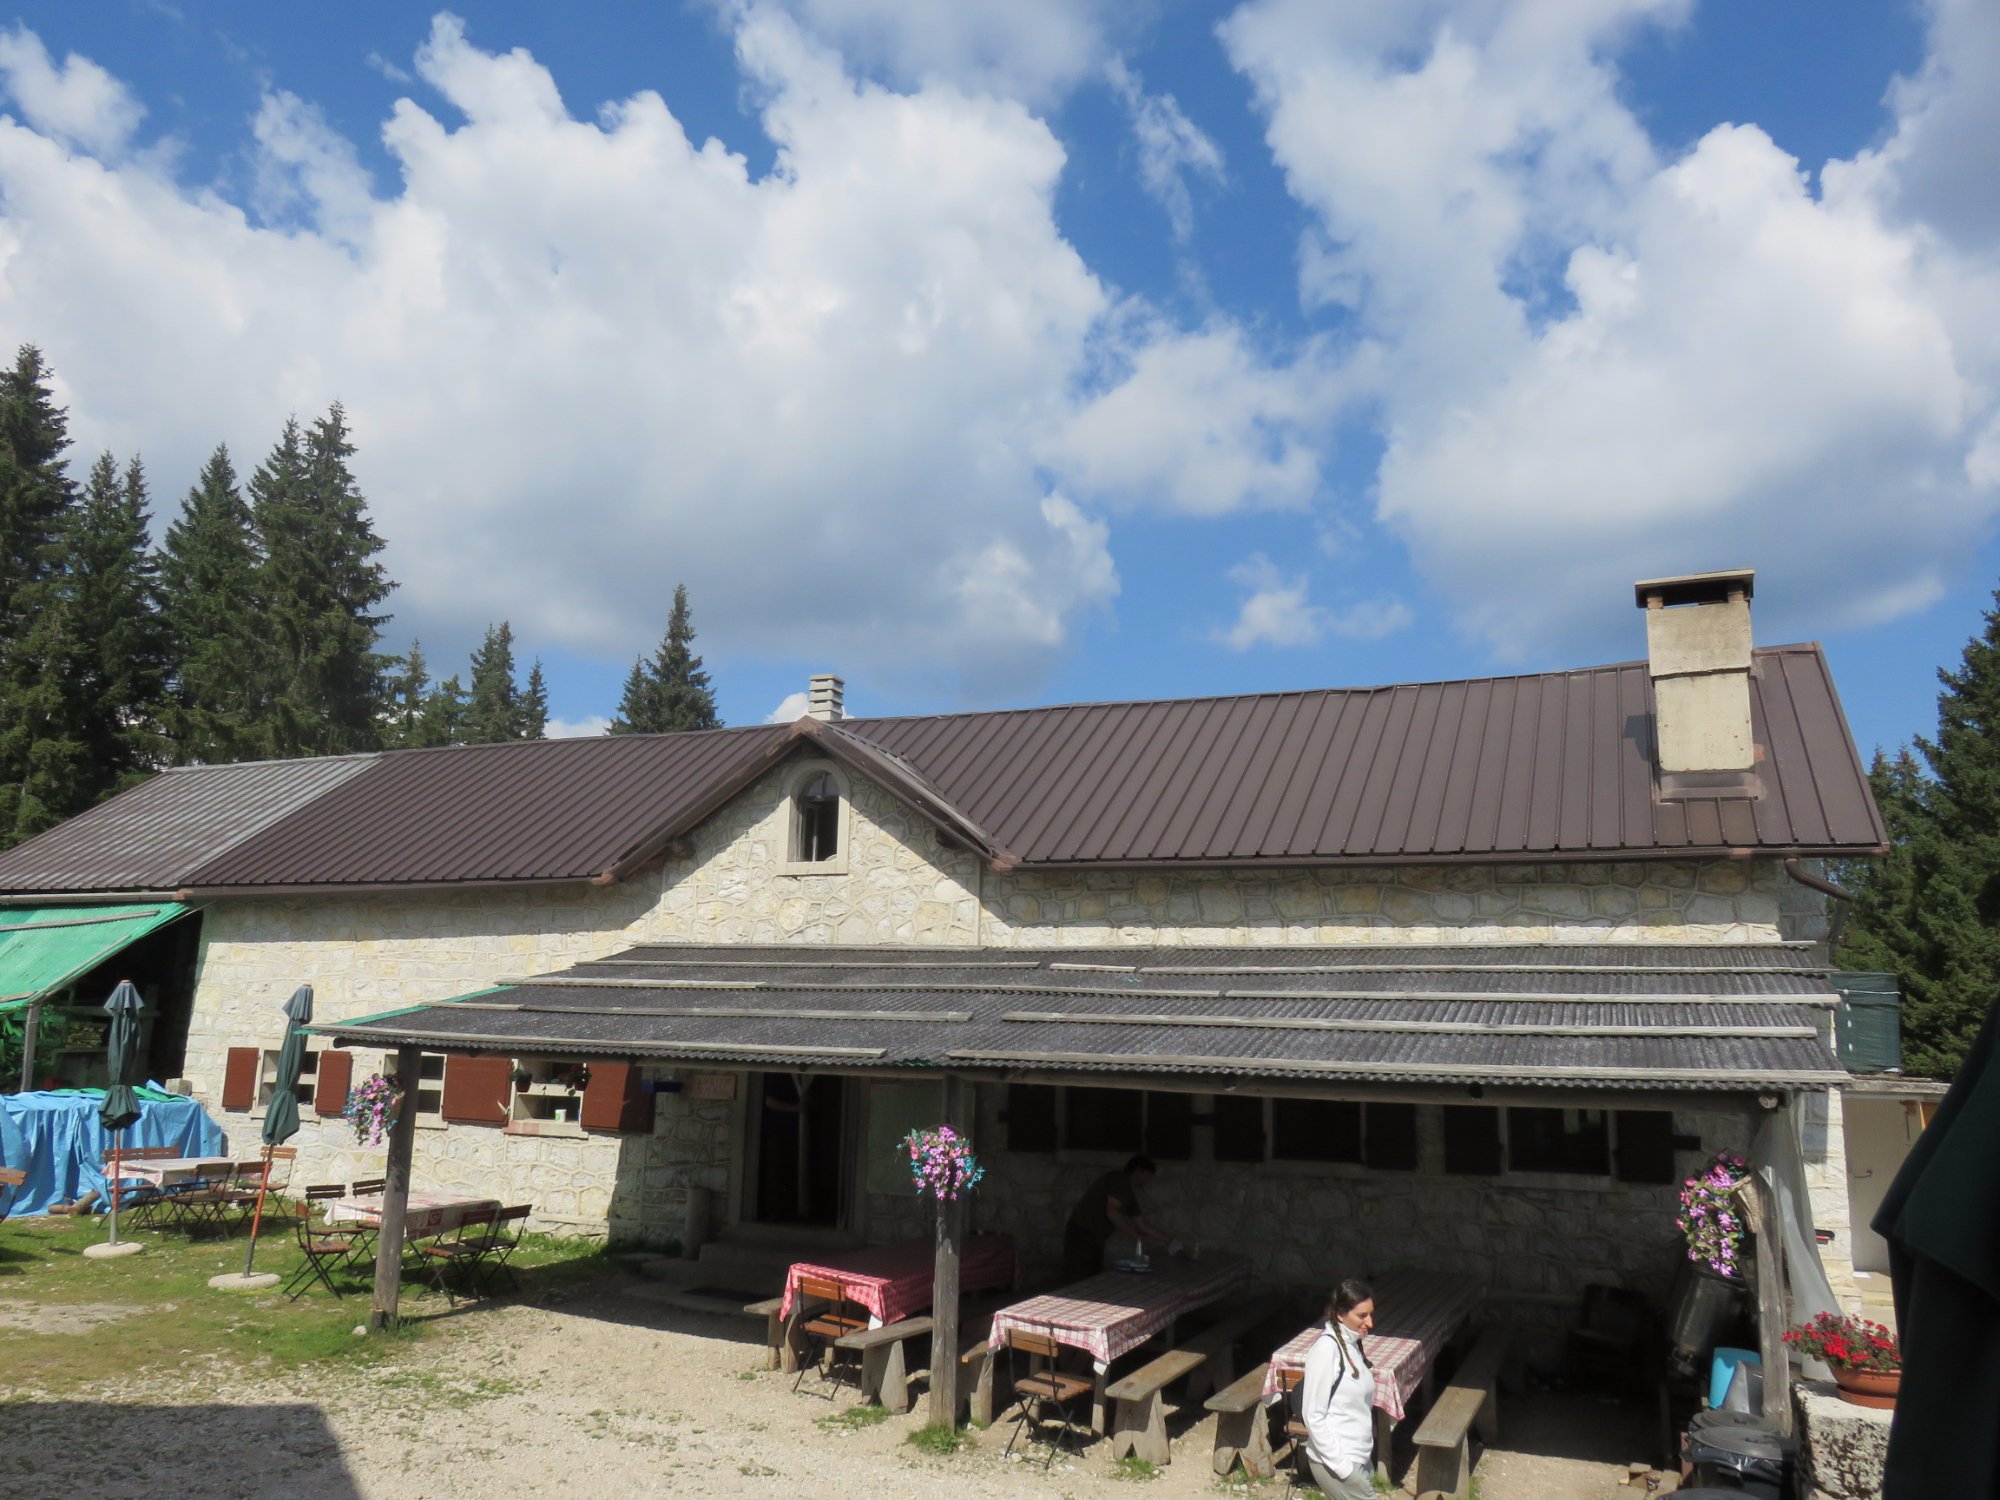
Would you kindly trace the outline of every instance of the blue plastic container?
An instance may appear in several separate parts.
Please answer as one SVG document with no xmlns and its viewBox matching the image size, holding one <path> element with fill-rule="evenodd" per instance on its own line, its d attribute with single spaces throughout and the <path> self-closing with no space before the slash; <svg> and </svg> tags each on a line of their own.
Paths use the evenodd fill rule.
<svg viewBox="0 0 2000 1500">
<path fill-rule="evenodd" d="M 1714 1352 L 1709 1393 L 1710 1408 L 1720 1408 L 1738 1363 L 1761 1366 L 1761 1356 L 1756 1350 L 1719 1346 Z"/>
</svg>

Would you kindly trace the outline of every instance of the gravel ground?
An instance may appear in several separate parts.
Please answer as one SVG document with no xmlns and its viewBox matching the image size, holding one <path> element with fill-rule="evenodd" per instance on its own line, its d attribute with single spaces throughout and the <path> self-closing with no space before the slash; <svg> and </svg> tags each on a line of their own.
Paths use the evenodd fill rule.
<svg viewBox="0 0 2000 1500">
<path fill-rule="evenodd" d="M 1207 1463 L 1213 1429 L 1204 1420 L 1176 1437 L 1173 1464 L 1151 1479 L 1119 1476 L 1099 1445 L 1052 1468 L 1003 1459 L 1005 1422 L 958 1454 L 930 1458 L 907 1444 L 924 1411 L 870 1425 L 842 1425 L 854 1397 L 844 1390 L 837 1403 L 790 1392 L 790 1378 L 761 1370 L 761 1333 L 748 1320 L 674 1311 L 607 1285 L 552 1305 L 491 1304 L 440 1320 L 439 1332 L 371 1368 L 256 1382 L 221 1364 L 85 1392 L 85 1399 L 43 1403 L 16 1391 L 7 1403 L 0 1496 L 86 1495 L 109 1500 L 176 1494 L 230 1500 L 445 1500 L 449 1497 L 696 1495 L 757 1497 L 814 1494 L 870 1500 L 935 1500 L 936 1496 L 1127 1499 L 1137 1490 L 1161 1497 L 1240 1493 L 1283 1495 L 1283 1487 L 1221 1486 Z M 1645 1429 L 1629 1409 L 1536 1397 L 1509 1448 L 1488 1453 L 1479 1465 L 1480 1500 L 1610 1500 L 1642 1493 L 1616 1484 Z"/>
</svg>

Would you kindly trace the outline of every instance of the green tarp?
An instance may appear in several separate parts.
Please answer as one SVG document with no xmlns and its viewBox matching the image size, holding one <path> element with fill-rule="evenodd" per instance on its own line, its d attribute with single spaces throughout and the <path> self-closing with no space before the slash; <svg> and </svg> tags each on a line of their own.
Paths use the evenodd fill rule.
<svg viewBox="0 0 2000 1500">
<path fill-rule="evenodd" d="M 85 973 L 131 943 L 188 913 L 192 908 L 169 900 L 119 905 L 32 906 L 0 907 L 0 1012 L 19 1009 Z"/>
</svg>

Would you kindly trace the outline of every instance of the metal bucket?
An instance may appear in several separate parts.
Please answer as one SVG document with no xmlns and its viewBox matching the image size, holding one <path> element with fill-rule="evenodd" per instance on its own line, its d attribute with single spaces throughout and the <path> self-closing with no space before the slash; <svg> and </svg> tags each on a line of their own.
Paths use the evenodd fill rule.
<svg viewBox="0 0 2000 1500">
<path fill-rule="evenodd" d="M 1666 1330 L 1670 1362 L 1684 1377 L 1706 1372 L 1706 1364 L 1722 1329 L 1733 1319 L 1745 1290 L 1741 1280 L 1723 1277 L 1690 1261 L 1684 1261 L 1677 1277 L 1667 1317 Z"/>
</svg>

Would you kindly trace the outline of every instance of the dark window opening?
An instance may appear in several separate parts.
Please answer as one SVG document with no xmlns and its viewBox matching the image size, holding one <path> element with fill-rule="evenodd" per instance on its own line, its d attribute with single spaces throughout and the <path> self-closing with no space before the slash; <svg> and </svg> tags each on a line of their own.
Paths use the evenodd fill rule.
<svg viewBox="0 0 2000 1500">
<path fill-rule="evenodd" d="M 1599 1110 L 1543 1108 L 1510 1108 L 1507 1112 L 1508 1159 L 1511 1170 L 1607 1176 L 1610 1170 L 1610 1143 L 1606 1112 Z"/>
<path fill-rule="evenodd" d="M 1142 1150 L 1144 1097 L 1140 1091 L 1097 1088 L 1077 1088 L 1066 1091 L 1064 1145 L 1072 1150 L 1132 1153 Z"/>
<path fill-rule="evenodd" d="M 837 783 L 831 774 L 823 772 L 809 778 L 799 789 L 795 797 L 796 815 L 796 836 L 795 861 L 805 863 L 829 862 L 838 852 L 840 799 Z"/>
<path fill-rule="evenodd" d="M 1362 1162 L 1362 1105 L 1347 1101 L 1275 1099 L 1272 1105 L 1271 1157 L 1275 1160 L 1357 1163 Z"/>
<path fill-rule="evenodd" d="M 423 1053 L 419 1059 L 419 1084 L 417 1092 L 417 1114 L 422 1115 L 437 1115 L 441 1108 L 446 1059 L 443 1054 Z M 385 1076 L 393 1075 L 394 1059 L 392 1054 L 384 1059 Z"/>
<path fill-rule="evenodd" d="M 1380 1170 L 1414 1171 L 1418 1166 L 1417 1107 L 1412 1104 L 1370 1103 L 1365 1108 L 1365 1161 L 1370 1168 Z"/>
<path fill-rule="evenodd" d="M 1501 1150 L 1498 1109 L 1490 1106 L 1444 1106 L 1443 1112 L 1445 1171 L 1457 1175 L 1498 1175 L 1501 1169 Z"/>
<path fill-rule="evenodd" d="M 1669 1111 L 1618 1111 L 1615 1115 L 1616 1146 L 1614 1156 L 1616 1175 L 1621 1181 L 1633 1183 L 1668 1184 L 1677 1181 L 1679 1174 L 1675 1171 L 1673 1116 Z"/>
<path fill-rule="evenodd" d="M 1212 1102 L 1213 1156 L 1216 1161 L 1259 1163 L 1265 1160 L 1265 1133 L 1264 1102 L 1263 1098 L 1232 1095 L 1217 1095 Z"/>
<path fill-rule="evenodd" d="M 1193 1156 L 1194 1097 L 1188 1094 L 1163 1092 L 1148 1092 L 1144 1097 L 1144 1151 L 1158 1160 L 1187 1161 Z"/>
<path fill-rule="evenodd" d="M 1056 1091 L 1054 1086 L 1024 1085 L 1008 1085 L 1006 1108 L 1006 1141 L 1008 1151 L 1018 1153 L 1050 1153 L 1057 1148 Z"/>
</svg>

